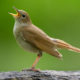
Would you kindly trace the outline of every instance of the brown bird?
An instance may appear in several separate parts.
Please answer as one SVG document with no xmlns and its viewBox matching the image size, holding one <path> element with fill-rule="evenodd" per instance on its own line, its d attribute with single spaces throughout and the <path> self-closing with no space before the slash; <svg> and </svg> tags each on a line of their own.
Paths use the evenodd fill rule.
<svg viewBox="0 0 80 80">
<path fill-rule="evenodd" d="M 30 70 L 37 71 L 39 70 L 35 69 L 35 67 L 39 60 L 42 55 L 42 52 L 45 52 L 49 54 L 58 58 L 62 58 L 62 56 L 57 50 L 58 48 L 71 50 L 76 52 L 80 52 L 80 49 L 76 48 L 69 44 L 61 40 L 50 37 L 44 32 L 36 26 L 33 24 L 32 23 L 30 18 L 28 14 L 28 13 L 23 10 L 19 10 L 15 8 L 14 9 L 16 10 L 17 14 L 9 13 L 15 18 L 15 22 L 13 30 L 14 37 L 15 37 L 18 43 L 21 47 L 27 51 L 30 51 L 34 53 L 37 53 L 37 57 Z"/>
</svg>

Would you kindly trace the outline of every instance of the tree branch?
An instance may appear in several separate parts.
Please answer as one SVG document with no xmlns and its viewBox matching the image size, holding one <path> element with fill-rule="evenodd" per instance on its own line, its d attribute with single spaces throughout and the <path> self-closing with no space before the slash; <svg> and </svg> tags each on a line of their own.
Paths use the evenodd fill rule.
<svg viewBox="0 0 80 80">
<path fill-rule="evenodd" d="M 37 72 L 29 71 L 15 72 L 0 72 L 0 80 L 80 80 L 80 71 L 52 71 L 48 70 L 46 71 Z"/>
</svg>

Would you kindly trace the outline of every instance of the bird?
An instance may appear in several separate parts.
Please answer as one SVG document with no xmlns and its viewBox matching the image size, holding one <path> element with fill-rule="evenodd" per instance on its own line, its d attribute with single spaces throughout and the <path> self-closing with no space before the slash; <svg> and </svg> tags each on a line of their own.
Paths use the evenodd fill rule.
<svg viewBox="0 0 80 80">
<path fill-rule="evenodd" d="M 26 11 L 22 10 L 20 10 L 14 7 L 14 10 L 18 13 L 16 14 L 12 13 L 8 13 L 12 15 L 15 20 L 15 22 L 13 30 L 13 34 L 18 44 L 25 50 L 29 52 L 35 53 L 37 54 L 37 58 L 36 59 L 32 65 L 32 67 L 28 70 L 34 71 L 38 71 L 40 70 L 35 68 L 37 63 L 38 63 L 40 59 L 42 56 L 43 52 L 50 54 L 50 55 L 60 59 L 62 58 L 62 54 L 57 50 L 60 49 L 65 49 L 80 53 L 80 49 L 75 47 L 68 43 L 64 41 L 59 39 L 53 38 L 49 36 L 42 30 L 32 23 L 31 19 L 29 15 Z"/>
</svg>

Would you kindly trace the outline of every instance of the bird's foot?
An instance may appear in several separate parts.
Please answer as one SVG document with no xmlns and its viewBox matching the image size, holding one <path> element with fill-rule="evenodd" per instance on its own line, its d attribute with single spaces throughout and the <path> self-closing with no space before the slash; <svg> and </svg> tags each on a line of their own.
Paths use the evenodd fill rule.
<svg viewBox="0 0 80 80">
<path fill-rule="evenodd" d="M 31 71 L 40 72 L 40 69 L 31 68 L 29 69 L 24 69 L 21 71 Z"/>
</svg>

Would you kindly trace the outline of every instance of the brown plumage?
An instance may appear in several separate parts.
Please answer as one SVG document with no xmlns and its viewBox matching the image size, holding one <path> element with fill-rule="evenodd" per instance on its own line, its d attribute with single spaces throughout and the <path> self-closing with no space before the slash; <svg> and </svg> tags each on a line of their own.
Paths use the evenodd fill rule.
<svg viewBox="0 0 80 80">
<path fill-rule="evenodd" d="M 37 53 L 38 55 L 38 56 L 35 61 L 33 65 L 32 66 L 31 70 L 37 71 L 35 68 L 36 65 L 42 55 L 42 52 L 45 52 L 49 54 L 58 58 L 62 58 L 62 55 L 56 50 L 59 48 L 64 49 L 62 48 L 70 50 L 77 52 L 80 52 L 80 49 L 76 48 L 65 42 L 61 40 L 49 37 L 47 34 L 40 29 L 34 25 L 33 25 L 29 16 L 28 13 L 24 12 L 26 11 L 20 10 L 19 10 L 15 8 L 15 9 L 17 12 L 17 14 L 10 13 L 15 19 L 15 23 L 13 31 L 15 37 L 20 46 L 26 50 L 27 52 L 27 50 L 33 52 L 33 53 Z"/>
<path fill-rule="evenodd" d="M 57 44 L 56 45 L 61 48 L 64 49 L 62 48 L 66 49 L 76 52 L 80 53 L 80 49 L 73 46 L 61 40 L 57 39 L 55 39 L 55 40 Z"/>
<path fill-rule="evenodd" d="M 61 56 L 57 51 L 55 47 L 55 42 L 41 30 L 34 25 L 32 23 L 30 26 L 26 27 L 25 26 L 22 30 L 21 28 L 21 31 L 25 40 L 26 41 L 27 41 L 32 44 L 36 47 L 42 51 L 49 53 L 49 54 L 59 58 L 61 58 Z"/>
</svg>

